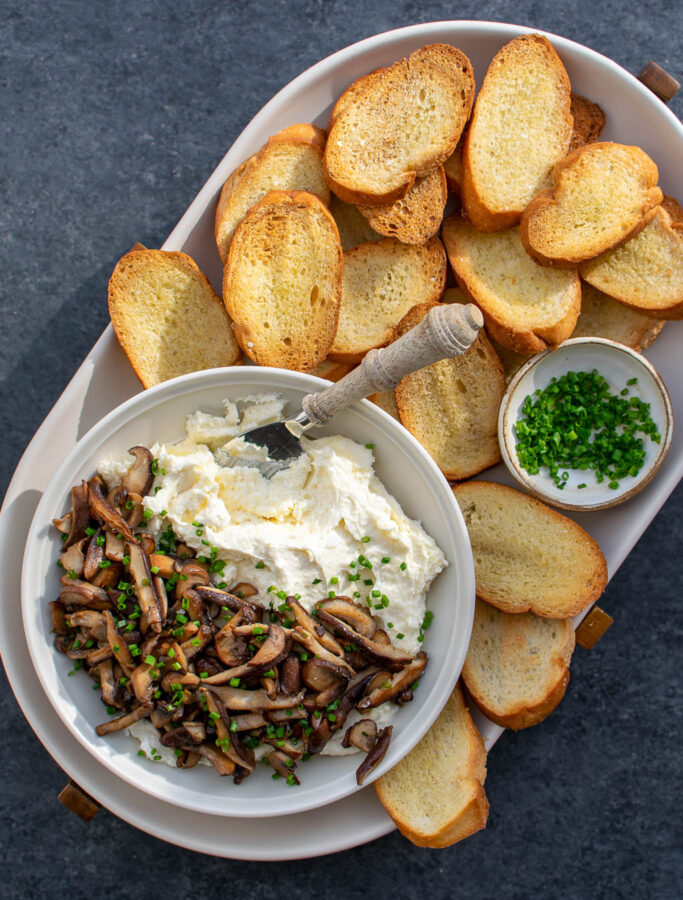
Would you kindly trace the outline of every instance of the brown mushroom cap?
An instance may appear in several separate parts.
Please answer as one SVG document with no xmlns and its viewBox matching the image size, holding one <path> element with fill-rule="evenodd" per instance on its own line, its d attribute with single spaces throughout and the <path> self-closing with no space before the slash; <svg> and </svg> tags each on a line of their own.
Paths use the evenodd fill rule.
<svg viewBox="0 0 683 900">
<path fill-rule="evenodd" d="M 88 484 L 83 480 L 80 485 L 74 486 L 71 491 L 71 502 L 72 506 L 69 523 L 70 529 L 66 540 L 64 544 L 65 549 L 86 537 L 86 528 L 88 527 L 90 519 L 90 512 L 88 500 Z"/>
<path fill-rule="evenodd" d="M 356 631 L 344 622 L 321 607 L 318 613 L 318 617 L 350 642 L 357 645 L 369 656 L 375 661 L 393 671 L 407 665 L 412 661 L 413 657 L 391 644 L 386 645 L 378 643 Z"/>
<path fill-rule="evenodd" d="M 377 723 L 372 719 L 366 718 L 360 720 L 349 727 L 346 732 L 342 741 L 342 746 L 346 748 L 354 746 L 363 751 L 369 753 L 375 744 L 377 736 Z"/>
<path fill-rule="evenodd" d="M 393 730 L 393 726 L 390 725 L 381 730 L 378 735 L 375 745 L 357 769 L 356 776 L 357 783 L 360 787 L 368 775 L 372 772 L 385 756 L 389 746 Z"/>
<path fill-rule="evenodd" d="M 393 675 L 388 682 L 384 682 L 377 685 L 370 685 L 370 692 L 358 704 L 358 709 L 363 710 L 376 707 L 400 694 L 422 675 L 427 662 L 427 655 L 422 651 L 408 666 Z"/>
<path fill-rule="evenodd" d="M 346 623 L 358 633 L 367 638 L 371 638 L 377 629 L 373 619 L 366 609 L 355 603 L 350 598 L 343 596 L 339 596 L 316 603 L 316 611 L 323 610 L 331 616 Z"/>
<path fill-rule="evenodd" d="M 151 452 L 146 448 L 142 446 L 136 446 L 129 449 L 128 453 L 135 457 L 135 461 L 122 481 L 122 485 L 129 493 L 136 493 L 144 497 L 151 489 L 154 479 L 152 468 L 153 458 Z"/>
</svg>

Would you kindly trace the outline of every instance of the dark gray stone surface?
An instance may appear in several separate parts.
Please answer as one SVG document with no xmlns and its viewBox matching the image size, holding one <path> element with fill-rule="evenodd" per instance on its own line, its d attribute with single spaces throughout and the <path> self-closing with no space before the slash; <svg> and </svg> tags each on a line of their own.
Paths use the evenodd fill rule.
<svg viewBox="0 0 683 900">
<path fill-rule="evenodd" d="M 5 1 L 0 4 L 2 31 L 2 237 L 0 490 L 4 491 L 21 452 L 106 323 L 106 282 L 115 261 L 136 239 L 158 247 L 243 126 L 279 88 L 312 63 L 355 40 L 399 25 L 457 17 L 516 22 L 557 32 L 607 54 L 634 72 L 652 57 L 683 79 L 682 0 L 544 2 L 451 2 L 380 0 L 373 2 L 203 2 L 167 0 L 128 3 Z M 683 495 L 679 487 L 609 587 L 602 603 L 617 621 L 597 650 L 576 652 L 567 698 L 549 720 L 537 729 L 505 736 L 491 753 L 486 787 L 492 807 L 487 830 L 444 852 L 418 850 L 395 834 L 360 849 L 319 860 L 271 866 L 206 858 L 148 837 L 103 810 L 87 827 L 55 801 L 65 779 L 26 724 L 2 676 L 2 778 L 0 785 L 1 896 L 8 898 L 204 896 L 216 893 L 247 897 L 333 898 L 474 897 L 674 897 L 683 895 L 681 808 L 681 565 Z M 671 105 L 681 115 L 683 99 Z"/>
</svg>

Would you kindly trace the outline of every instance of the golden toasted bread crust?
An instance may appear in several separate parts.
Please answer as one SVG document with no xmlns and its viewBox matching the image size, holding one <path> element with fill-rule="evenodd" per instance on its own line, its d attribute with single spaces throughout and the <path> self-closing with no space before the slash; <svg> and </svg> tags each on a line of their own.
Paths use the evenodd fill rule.
<svg viewBox="0 0 683 900">
<path fill-rule="evenodd" d="M 404 197 L 390 205 L 374 207 L 358 206 L 359 210 L 366 218 L 373 229 L 383 235 L 396 238 L 406 244 L 422 245 L 438 233 L 447 199 L 447 191 L 446 178 L 443 166 L 439 166 L 430 173 L 417 179 L 411 188 Z"/>
<path fill-rule="evenodd" d="M 571 92 L 571 113 L 573 120 L 573 128 L 569 148 L 570 152 L 586 144 L 598 141 L 604 128 L 606 119 L 605 114 L 600 106 L 581 95 Z"/>
<path fill-rule="evenodd" d="M 517 590 L 516 596 L 511 596 L 509 588 L 500 584 L 501 578 L 496 574 L 493 583 L 487 582 L 480 572 L 483 563 L 477 563 L 478 553 L 483 555 L 485 550 L 476 548 L 476 539 L 468 528 L 474 549 L 476 591 L 478 598 L 507 613 L 524 613 L 529 611 L 546 618 L 568 618 L 576 615 L 598 599 L 607 585 L 607 568 L 605 559 L 596 541 L 575 522 L 532 497 L 505 485 L 477 480 L 453 486 L 453 491 L 467 524 L 473 514 L 480 515 L 476 503 L 494 498 L 513 516 L 516 509 L 521 517 L 523 506 L 535 516 L 538 523 L 545 521 L 548 531 L 552 528 L 555 536 L 574 543 L 574 551 L 580 547 L 582 554 L 582 564 L 590 574 L 585 582 L 575 584 L 571 594 L 563 588 L 564 599 L 544 597 L 529 598 L 529 591 Z M 519 521 L 507 523 L 512 538 L 514 528 L 519 528 Z M 504 537 L 502 521 L 499 526 L 499 535 Z M 552 539 L 549 532 L 548 540 Z"/>
<path fill-rule="evenodd" d="M 375 71 L 353 83 L 336 103 L 330 121 L 330 131 L 324 158 L 326 176 L 334 193 L 346 202 L 371 206 L 391 204 L 405 195 L 419 175 L 425 175 L 448 158 L 453 151 L 471 110 L 474 93 L 474 83 L 471 64 L 464 54 L 448 44 L 435 44 L 420 49 L 389 67 Z M 422 111 L 413 95 L 420 84 L 424 90 L 438 92 L 444 106 L 438 110 L 438 117 L 430 126 L 430 140 L 408 140 L 405 125 L 406 121 L 418 122 Z M 387 168 L 385 157 L 395 155 L 397 148 L 405 152 L 403 166 Z M 359 120 L 368 120 L 374 130 L 360 140 L 357 125 Z"/>
<path fill-rule="evenodd" d="M 323 362 L 334 339 L 339 317 L 343 260 L 336 223 L 329 211 L 316 195 L 301 191 L 276 191 L 270 192 L 249 211 L 236 229 L 224 271 L 223 296 L 226 308 L 233 319 L 236 338 L 246 355 L 260 365 L 310 371 Z M 285 340 L 272 328 L 266 337 L 261 328 L 263 323 L 254 320 L 253 302 L 259 298 L 244 296 L 240 268 L 248 251 L 261 261 L 264 268 L 288 264 L 298 251 L 288 244 L 289 233 L 279 237 L 273 232 L 266 248 L 258 244 L 274 222 L 280 223 L 288 217 L 300 213 L 308 218 L 307 228 L 322 227 L 328 237 L 326 248 L 319 247 L 321 253 L 331 248 L 332 258 L 321 264 L 331 281 L 330 297 L 321 298 L 316 285 L 312 289 L 310 308 L 305 311 L 310 323 L 296 330 L 304 336 L 295 341 L 289 334 Z M 248 292 L 258 290 L 251 277 L 246 279 Z M 282 312 L 284 300 L 279 296 L 273 302 Z M 297 275 L 296 291 L 303 286 Z M 277 247 L 277 240 L 284 240 L 286 244 Z M 292 315 L 299 317 L 298 308 Z M 271 312 L 276 315 L 278 310 L 272 308 Z"/>
<path fill-rule="evenodd" d="M 664 196 L 657 185 L 658 177 L 657 166 L 641 148 L 616 144 L 612 142 L 595 142 L 578 148 L 555 165 L 552 174 L 553 187 L 541 191 L 536 195 L 522 215 L 520 227 L 521 238 L 527 252 L 541 264 L 561 268 L 574 268 L 580 263 L 623 245 L 647 225 L 655 215 L 655 209 Z M 557 221 L 565 199 L 565 187 L 575 179 L 581 179 L 584 159 L 587 155 L 596 156 L 602 153 L 609 167 L 609 156 L 616 153 L 630 157 L 632 171 L 640 170 L 643 186 L 639 207 L 636 211 L 626 214 L 619 228 L 612 228 L 609 234 L 582 241 L 578 238 L 572 251 L 567 245 L 563 251 L 559 246 L 557 235 L 551 232 L 549 224 Z M 585 192 L 590 193 L 590 187 L 586 184 Z"/>
<path fill-rule="evenodd" d="M 558 109 L 557 113 L 558 121 L 551 123 L 553 129 L 558 131 L 556 155 L 547 162 L 547 169 L 538 174 L 540 188 L 552 165 L 568 151 L 573 124 L 570 108 L 570 83 L 565 69 L 558 55 L 546 38 L 538 34 L 528 34 L 516 38 L 504 46 L 492 60 L 477 98 L 464 142 L 461 190 L 464 212 L 474 227 L 480 231 L 491 232 L 506 229 L 518 223 L 528 200 L 509 205 L 505 209 L 493 204 L 493 198 L 487 198 L 488 185 L 484 183 L 485 167 L 476 163 L 476 146 L 481 132 L 485 131 L 484 117 L 487 103 L 495 106 L 501 79 L 506 79 L 506 72 L 516 71 L 520 65 L 527 71 L 531 65 L 541 64 L 553 73 Z M 520 121 L 508 123 L 510 134 L 518 133 L 528 140 L 529 116 L 538 114 L 537 107 L 530 113 L 520 102 Z M 500 142 L 500 133 L 490 135 L 490 142 Z M 490 158 L 486 158 L 487 167 L 491 165 Z M 523 153 L 522 146 L 515 153 Z M 510 173 L 510 180 L 518 180 Z"/>
<path fill-rule="evenodd" d="M 416 846 L 434 848 L 448 847 L 484 828 L 488 819 L 489 805 L 484 788 L 486 773 L 486 752 L 482 738 L 472 720 L 461 688 L 458 683 L 439 717 L 422 741 L 392 770 L 374 782 L 378 798 L 394 821 L 399 831 Z M 440 796 L 431 799 L 445 804 L 460 799 L 450 794 L 449 789 L 453 788 L 454 794 L 466 790 L 470 797 L 463 806 L 453 808 L 451 818 L 439 827 L 429 827 L 429 813 L 420 808 L 419 801 L 399 800 L 394 789 L 400 779 L 409 777 L 409 770 L 413 765 L 416 771 L 411 776 L 419 778 L 419 770 L 432 765 L 435 752 L 440 758 L 453 756 L 450 772 L 443 771 L 445 780 L 456 771 L 456 785 L 440 782 Z M 465 732 L 464 738 L 457 730 L 455 717 Z M 435 790 L 431 784 L 423 790 Z M 446 739 L 449 729 L 451 740 Z"/>
<path fill-rule="evenodd" d="M 119 260 L 111 276 L 108 287 L 108 305 L 114 332 L 136 375 L 145 388 L 151 387 L 170 377 L 210 367 L 239 365 L 242 361 L 240 350 L 235 341 L 230 321 L 220 298 L 193 259 L 184 253 L 147 249 L 138 244 Z M 218 324 L 225 329 L 221 349 L 218 344 L 210 349 L 203 345 L 188 347 L 184 366 L 178 360 L 183 359 L 182 340 L 187 337 L 183 320 L 175 315 L 168 316 L 171 324 L 165 328 L 164 338 L 156 350 L 151 342 L 151 335 L 145 331 L 144 310 L 139 307 L 139 297 L 144 291 L 144 282 L 162 271 L 169 277 L 176 271 L 182 276 L 187 276 L 199 286 L 211 329 Z M 161 357 L 164 347 L 171 348 L 176 371 L 169 375 Z M 221 339 L 217 331 L 213 337 Z"/>
</svg>

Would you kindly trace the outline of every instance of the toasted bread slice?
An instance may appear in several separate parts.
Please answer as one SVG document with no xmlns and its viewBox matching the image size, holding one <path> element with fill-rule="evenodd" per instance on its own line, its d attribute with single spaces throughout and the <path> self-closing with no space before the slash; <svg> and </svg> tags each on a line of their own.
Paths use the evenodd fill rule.
<svg viewBox="0 0 683 900">
<path fill-rule="evenodd" d="M 311 374 L 331 381 L 336 382 L 351 372 L 355 366 L 334 361 L 329 359 L 325 359 L 317 366 L 312 370 Z"/>
<path fill-rule="evenodd" d="M 465 353 L 418 370 L 401 380 L 394 390 L 400 421 L 432 456 L 446 478 L 454 480 L 470 477 L 501 461 L 497 432 L 498 416 L 505 385 L 503 366 L 482 330 L 473 344 Z M 429 311 L 431 304 L 419 304 L 411 309 L 402 319 L 395 332 L 397 338 L 417 325 Z"/>
<path fill-rule="evenodd" d="M 668 195 L 664 195 L 661 205 L 668 213 L 671 219 L 673 224 L 683 224 L 683 208 L 676 199 Z"/>
<path fill-rule="evenodd" d="M 465 131 L 462 136 L 453 152 L 444 164 L 444 168 L 448 190 L 456 196 L 461 198 L 462 189 L 463 167 L 463 147 L 467 132 Z"/>
<path fill-rule="evenodd" d="M 378 406 L 384 411 L 400 422 L 394 390 L 386 390 L 388 391 L 376 392 L 367 398 Z"/>
<path fill-rule="evenodd" d="M 362 215 L 356 206 L 348 204 L 332 195 L 330 203 L 330 210 L 337 225 L 340 237 L 341 245 L 344 251 L 349 250 L 362 243 L 380 241 L 383 237 L 371 227 L 366 217 Z"/>
<path fill-rule="evenodd" d="M 391 341 L 395 327 L 410 308 L 420 302 L 436 303 L 445 288 L 446 260 L 443 244 L 435 237 L 422 246 L 406 245 L 393 238 L 385 238 L 378 242 L 362 244 L 345 253 L 342 287 L 342 302 L 337 333 L 329 355 L 332 359 L 349 363 L 359 362 L 370 349 L 383 346 Z"/>
<path fill-rule="evenodd" d="M 417 176 L 424 175 L 446 160 L 453 151 L 469 116 L 474 96 L 474 81 L 470 62 L 462 52 L 447 44 L 435 44 L 413 52 L 409 57 L 366 77 L 346 91 L 334 111 L 324 157 L 326 175 L 334 193 L 347 202 L 372 206 L 389 204 L 405 195 Z"/>
<path fill-rule="evenodd" d="M 271 137 L 261 150 L 242 164 L 226 181 L 220 195 L 215 218 L 215 236 L 220 256 L 225 264 L 235 229 L 250 208 L 265 196 L 267 192 L 274 189 L 307 191 L 316 194 L 326 205 L 330 201 L 330 191 L 323 174 L 322 159 L 326 133 L 312 124 L 298 124 L 289 127 Z"/>
<path fill-rule="evenodd" d="M 109 281 L 108 298 L 111 319 L 117 338 L 142 384 L 147 388 L 183 374 L 210 368 L 231 366 L 241 363 L 242 356 L 224 306 L 209 282 L 191 258 L 183 253 L 146 249 L 130 251 L 119 260 Z"/>
<path fill-rule="evenodd" d="M 530 612 L 519 614 L 503 612 L 477 598 L 471 637 L 462 677 L 469 694 L 485 715 L 498 725 L 516 730 L 532 726 L 542 721 L 555 709 L 564 695 L 569 679 L 569 665 L 575 644 L 574 626 L 571 619 L 556 620 L 539 617 Z"/>
<path fill-rule="evenodd" d="M 571 337 L 598 337 L 616 341 L 639 351 L 651 345 L 663 328 L 664 321 L 655 319 L 617 301 L 586 282 L 582 282 L 582 292 L 581 313 Z"/>
<path fill-rule="evenodd" d="M 624 245 L 582 265 L 580 269 L 582 277 L 595 287 L 635 310 L 660 319 L 683 319 L 683 225 L 674 223 L 666 210 L 660 206 L 654 212 L 654 216 L 648 225 Z"/>
<path fill-rule="evenodd" d="M 579 94 L 571 93 L 571 113 L 573 121 L 573 128 L 569 148 L 570 152 L 586 144 L 598 141 L 604 128 L 606 119 L 605 114 L 600 106 Z"/>
<path fill-rule="evenodd" d="M 553 187 L 542 191 L 534 197 L 522 216 L 521 231 L 522 242 L 529 253 L 542 264 L 560 267 L 572 267 L 626 242 L 650 222 L 663 196 L 657 184 L 658 172 L 656 165 L 640 148 L 607 142 L 597 142 L 580 147 L 556 165 L 553 171 Z"/>
<path fill-rule="evenodd" d="M 331 214 L 316 195 L 305 192 L 271 191 L 247 213 L 236 229 L 224 271 L 223 296 L 227 310 L 234 320 L 234 329 L 241 348 L 257 364 L 309 372 L 325 359 L 336 332 L 341 295 L 342 253 L 337 229 Z"/>
<path fill-rule="evenodd" d="M 438 166 L 427 175 L 417 178 L 404 197 L 385 206 L 360 206 L 359 210 L 367 219 L 373 229 L 383 235 L 396 238 L 404 243 L 419 245 L 423 244 L 436 234 L 440 228 L 447 199 L 447 185 L 443 166 Z"/>
<path fill-rule="evenodd" d="M 574 616 L 599 597 L 607 584 L 607 570 L 604 557 L 597 543 L 579 525 L 535 499 L 510 487 L 483 481 L 471 481 L 452 488 L 465 520 L 471 542 L 475 568 L 476 593 L 482 599 L 505 612 L 514 613 L 532 612 L 543 617 L 558 619 Z"/>
<path fill-rule="evenodd" d="M 555 270 L 538 265 L 523 249 L 518 227 L 503 232 L 485 233 L 477 231 L 458 214 L 444 220 L 442 236 L 450 262 L 459 285 L 481 308 L 490 334 L 499 344 L 521 353 L 535 353 L 557 345 L 570 336 L 579 314 L 581 293 L 579 276 L 576 272 Z"/>
<path fill-rule="evenodd" d="M 375 789 L 380 800 L 402 834 L 417 846 L 436 848 L 447 847 L 484 828 L 488 817 L 489 804 L 483 787 L 486 775 L 486 753 L 482 739 L 472 720 L 460 687 L 457 685 L 439 716 L 422 740 L 393 768 L 375 781 Z"/>
<path fill-rule="evenodd" d="M 479 230 L 494 231 L 505 229 L 519 222 L 522 213 L 535 194 L 545 186 L 552 167 L 566 155 L 572 131 L 569 79 L 562 63 L 547 39 L 536 33 L 518 37 L 504 46 L 492 60 L 477 98 L 464 146 L 462 192 L 463 207 L 471 223 Z"/>
</svg>

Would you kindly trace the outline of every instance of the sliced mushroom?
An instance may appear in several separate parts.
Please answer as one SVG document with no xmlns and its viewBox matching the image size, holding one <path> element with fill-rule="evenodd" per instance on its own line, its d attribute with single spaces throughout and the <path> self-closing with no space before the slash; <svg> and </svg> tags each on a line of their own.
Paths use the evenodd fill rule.
<svg viewBox="0 0 683 900">
<path fill-rule="evenodd" d="M 382 629 L 377 629 L 371 637 L 374 642 L 379 644 L 386 645 L 391 644 L 390 638 L 386 631 Z"/>
<path fill-rule="evenodd" d="M 150 715 L 150 720 L 154 727 L 161 731 L 167 728 L 171 727 L 172 719 L 172 713 L 166 709 L 159 705 L 157 705 Z"/>
<path fill-rule="evenodd" d="M 292 759 L 276 749 L 270 752 L 267 758 L 269 763 L 276 773 L 287 779 L 292 780 L 299 786 L 300 782 L 294 771 L 296 766 Z"/>
<path fill-rule="evenodd" d="M 390 725 L 381 730 L 378 735 L 375 745 L 357 769 L 356 776 L 357 783 L 360 787 L 366 778 L 376 767 L 384 757 L 389 746 L 393 730 L 393 726 Z"/>
<path fill-rule="evenodd" d="M 258 589 L 249 583 L 240 582 L 229 591 L 240 599 L 246 599 L 251 596 L 255 596 L 259 593 Z"/>
<path fill-rule="evenodd" d="M 183 724 L 185 729 L 194 743 L 202 743 L 206 738 L 206 730 L 205 725 L 201 722 L 190 722 L 188 721 Z"/>
<path fill-rule="evenodd" d="M 103 613 L 92 610 L 80 610 L 69 613 L 68 619 L 71 627 L 82 629 L 90 633 L 91 637 L 98 641 L 106 641 L 106 620 Z"/>
<path fill-rule="evenodd" d="M 153 581 L 154 588 L 157 599 L 157 603 L 159 611 L 160 618 L 162 622 L 166 619 L 168 611 L 168 601 L 165 582 L 159 575 L 155 575 Z"/>
<path fill-rule="evenodd" d="M 80 485 L 74 486 L 71 491 L 71 502 L 72 506 L 69 523 L 70 527 L 67 538 L 64 544 L 65 549 L 83 539 L 86 535 L 86 528 L 88 527 L 90 519 L 90 512 L 88 502 L 88 486 L 84 480 Z"/>
<path fill-rule="evenodd" d="M 103 541 L 98 544 L 98 540 L 100 533 L 98 530 L 90 539 L 87 548 L 83 569 L 83 574 L 86 580 L 90 581 L 97 575 L 100 569 L 100 563 L 104 561 L 104 550 Z"/>
<path fill-rule="evenodd" d="M 135 586 L 137 596 L 141 611 L 141 629 L 144 634 L 149 630 L 156 633 L 161 632 L 162 624 L 158 600 L 152 582 L 152 577 L 148 562 L 148 558 L 136 540 L 126 542 L 126 550 L 130 558 L 130 570 Z"/>
<path fill-rule="evenodd" d="M 303 700 L 303 691 L 295 697 L 281 695 L 273 699 L 269 698 L 265 691 L 260 689 L 252 691 L 235 688 L 225 685 L 216 685 L 208 684 L 204 681 L 207 689 L 218 695 L 227 710 L 244 711 L 257 711 L 292 708 Z"/>
<path fill-rule="evenodd" d="M 147 532 L 138 532 L 136 536 L 138 541 L 141 545 L 143 550 L 148 557 L 154 553 L 156 544 L 153 535 Z"/>
<path fill-rule="evenodd" d="M 88 498 L 91 509 L 95 517 L 99 519 L 116 534 L 121 534 L 124 539 L 131 542 L 135 542 L 135 537 L 129 525 L 115 509 L 111 507 L 103 496 L 101 483 L 98 478 L 92 478 L 88 484 Z"/>
<path fill-rule="evenodd" d="M 96 602 L 104 603 L 108 608 L 111 604 L 106 591 L 85 581 L 65 577 L 61 579 L 63 587 L 60 593 L 60 601 L 66 605 L 77 605 L 90 606 L 94 608 L 103 608 L 95 606 Z"/>
<path fill-rule="evenodd" d="M 165 579 L 170 578 L 181 571 L 181 564 L 175 557 L 160 553 L 150 553 L 150 560 L 151 566 L 157 568 L 161 577 Z"/>
<path fill-rule="evenodd" d="M 131 684 L 136 697 L 139 701 L 143 702 L 151 700 L 153 685 L 153 679 L 151 673 L 152 666 L 142 663 L 133 669 L 130 675 Z"/>
<path fill-rule="evenodd" d="M 250 668 L 257 669 L 263 667 L 271 667 L 276 665 L 288 654 L 287 638 L 284 630 L 278 623 L 272 623 L 269 628 L 268 636 L 256 654 L 249 660 L 247 664 Z"/>
<path fill-rule="evenodd" d="M 195 557 L 195 552 L 193 548 L 182 542 L 177 543 L 176 551 L 177 555 L 181 560 L 185 560 L 190 559 Z"/>
<path fill-rule="evenodd" d="M 122 562 L 125 551 L 123 541 L 115 534 L 110 530 L 108 528 L 105 533 L 105 543 L 104 550 L 106 558 L 113 562 Z"/>
<path fill-rule="evenodd" d="M 66 635 L 68 632 L 68 627 L 66 623 L 64 607 L 60 601 L 50 601 L 49 606 L 51 613 L 51 632 L 52 632 L 58 635 Z"/>
<path fill-rule="evenodd" d="M 86 539 L 82 539 L 72 544 L 62 553 L 59 558 L 62 568 L 67 572 L 71 572 L 79 578 L 83 573 L 85 561 L 85 551 Z"/>
<path fill-rule="evenodd" d="M 378 643 L 356 631 L 340 619 L 321 608 L 318 613 L 318 617 L 340 634 L 351 643 L 356 644 L 364 652 L 375 661 L 393 671 L 404 667 L 412 661 L 413 657 L 390 644 L 386 645 Z"/>
<path fill-rule="evenodd" d="M 93 578 L 91 583 L 106 590 L 114 588 L 119 582 L 123 571 L 122 564 L 118 563 L 111 563 L 99 569 L 97 573 Z M 106 563 L 110 563 L 107 559 Z"/>
<path fill-rule="evenodd" d="M 302 703 L 290 709 L 271 710 L 265 712 L 265 718 L 270 722 L 274 724 L 288 723 L 307 718 L 308 713 Z M 299 705 L 301 705 L 302 709 L 299 709 Z"/>
<path fill-rule="evenodd" d="M 123 516 L 131 529 L 137 527 L 144 519 L 145 508 L 143 502 L 143 497 L 139 494 L 131 491 L 128 495 L 123 512 Z"/>
<path fill-rule="evenodd" d="M 342 746 L 346 748 L 353 746 L 369 754 L 375 743 L 377 736 L 377 723 L 372 719 L 366 718 L 360 720 L 349 727 L 344 736 L 342 742 Z"/>
<path fill-rule="evenodd" d="M 107 643 L 96 648 L 91 649 L 86 656 L 86 664 L 91 667 L 96 666 L 109 659 L 113 656 L 112 651 Z"/>
<path fill-rule="evenodd" d="M 345 684 L 349 678 L 349 672 L 337 664 L 325 659 L 315 659 L 315 658 L 304 663 L 302 670 L 302 678 L 304 682 L 308 687 L 317 692 L 325 691 L 341 683 Z"/>
<path fill-rule="evenodd" d="M 96 727 L 96 732 L 99 736 L 103 736 L 126 729 L 141 719 L 147 717 L 151 714 L 153 707 L 153 703 L 145 703 L 137 707 L 131 711 L 113 720 L 101 724 Z"/>
<path fill-rule="evenodd" d="M 302 758 L 304 751 L 302 742 L 295 744 L 285 738 L 271 738 L 267 737 L 261 742 L 274 747 L 291 759 L 298 760 Z"/>
<path fill-rule="evenodd" d="M 350 598 L 342 596 L 337 597 L 318 602 L 315 607 L 318 614 L 322 610 L 349 625 L 356 632 L 367 638 L 371 638 L 377 629 L 373 619 L 366 609 L 353 602 Z"/>
<path fill-rule="evenodd" d="M 107 503 L 113 508 L 122 514 L 128 497 L 126 489 L 122 485 L 118 484 L 109 491 L 106 497 Z"/>
<path fill-rule="evenodd" d="M 117 704 L 116 695 L 116 687 L 113 672 L 113 664 L 111 658 L 101 661 L 97 666 L 91 667 L 90 674 L 98 678 L 100 683 L 102 700 L 106 705 L 112 706 Z"/>
<path fill-rule="evenodd" d="M 331 737 L 333 732 L 333 728 L 327 717 L 323 716 L 318 709 L 311 718 L 313 729 L 308 736 L 306 740 L 307 751 L 312 754 L 316 754 L 320 753 Z"/>
<path fill-rule="evenodd" d="M 62 534 L 68 535 L 71 529 L 72 513 L 69 512 L 60 518 L 56 518 L 52 520 L 52 523 L 57 530 Z"/>
<path fill-rule="evenodd" d="M 259 618 L 260 610 L 254 605 L 238 597 L 233 594 L 219 589 L 207 584 L 197 584 L 194 588 L 197 594 L 207 603 L 214 603 L 228 608 L 235 613 L 242 611 L 243 615 L 243 621 L 248 623 L 254 622 Z"/>
<path fill-rule="evenodd" d="M 241 665 L 245 663 L 248 657 L 247 643 L 245 639 L 235 635 L 233 623 L 239 624 L 243 617 L 243 613 L 239 612 L 214 636 L 214 642 L 219 659 L 228 667 L 233 667 Z"/>
<path fill-rule="evenodd" d="M 347 682 L 346 681 L 342 681 L 337 684 L 330 687 L 324 691 L 320 692 L 315 699 L 316 707 L 322 709 L 333 703 L 343 695 L 345 691 Z"/>
<path fill-rule="evenodd" d="M 177 767 L 184 769 L 187 769 L 195 767 L 201 759 L 201 755 L 193 750 L 193 751 L 185 750 L 182 757 L 178 757 L 176 763 Z"/>
<path fill-rule="evenodd" d="M 298 656 L 290 652 L 280 664 L 280 681 L 283 692 L 292 695 L 299 693 L 301 686 L 301 664 Z"/>
<path fill-rule="evenodd" d="M 261 713 L 247 713 L 231 717 L 231 724 L 237 732 L 254 730 L 267 726 L 267 721 Z"/>
<path fill-rule="evenodd" d="M 290 595 L 286 601 L 292 610 L 294 615 L 295 620 L 299 626 L 310 634 L 314 635 L 319 644 L 323 646 L 329 653 L 340 657 L 344 657 L 344 651 L 340 644 L 333 637 L 321 624 L 314 619 L 294 597 Z"/>
<path fill-rule="evenodd" d="M 427 663 L 427 655 L 422 651 L 413 661 L 401 671 L 394 674 L 389 681 L 373 687 L 369 692 L 358 704 L 358 709 L 363 710 L 375 707 L 395 697 L 407 688 L 420 677 Z"/>
<path fill-rule="evenodd" d="M 103 616 L 105 621 L 106 629 L 107 641 L 117 661 L 127 676 L 130 676 L 135 666 L 133 659 L 127 644 L 116 629 L 115 623 L 113 617 L 109 611 L 104 611 Z"/>
<path fill-rule="evenodd" d="M 133 492 L 143 496 L 147 494 L 151 488 L 154 480 L 154 476 L 151 469 L 153 461 L 152 453 L 146 448 L 142 446 L 136 446 L 129 449 L 128 453 L 135 457 L 135 461 L 122 481 L 122 485 L 129 493 Z"/>
<path fill-rule="evenodd" d="M 182 748 L 196 753 L 208 760 L 216 769 L 221 776 L 232 775 L 235 771 L 235 764 L 217 749 L 209 744 L 193 745 Z"/>
<path fill-rule="evenodd" d="M 339 667 L 348 673 L 351 678 L 355 673 L 354 671 L 343 658 L 336 655 L 325 648 L 310 631 L 297 624 L 292 631 L 292 637 L 314 656 L 319 658 Z"/>
<path fill-rule="evenodd" d="M 180 577 L 175 590 L 175 595 L 177 599 L 183 599 L 187 594 L 189 590 L 193 589 L 197 586 L 207 586 L 210 582 L 209 573 L 198 563 L 193 561 L 184 563 L 181 568 Z M 204 599 L 200 593 L 200 597 Z"/>
</svg>

